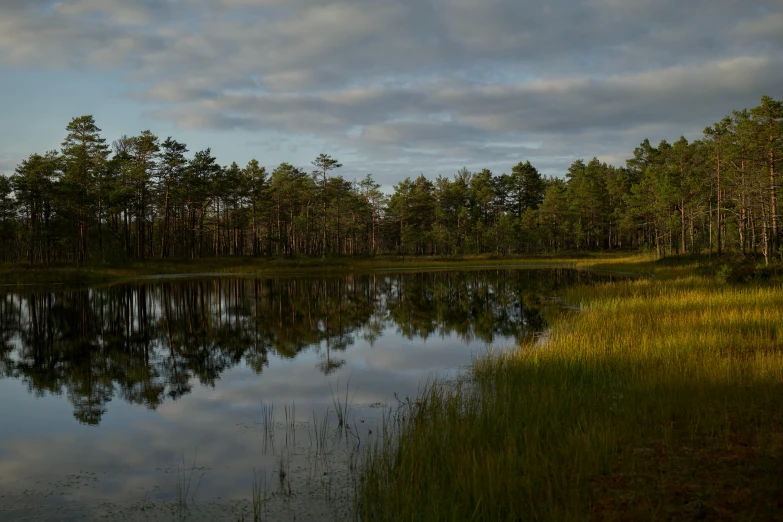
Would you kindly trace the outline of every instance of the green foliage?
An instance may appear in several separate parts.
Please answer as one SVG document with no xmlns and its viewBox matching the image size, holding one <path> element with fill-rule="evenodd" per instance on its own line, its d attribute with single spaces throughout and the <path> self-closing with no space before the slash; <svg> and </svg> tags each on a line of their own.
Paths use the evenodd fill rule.
<svg viewBox="0 0 783 522">
<path fill-rule="evenodd" d="M 654 249 L 659 258 L 695 253 L 720 257 L 730 250 L 751 258 L 762 255 L 767 265 L 781 256 L 779 172 L 783 158 L 783 104 L 765 95 L 758 107 L 737 111 L 705 129 L 703 140 L 652 143 L 645 139 L 621 168 L 596 159 L 574 161 L 562 178 L 542 176 L 529 161 L 518 161 L 507 174 L 461 168 L 453 177 L 408 178 L 396 185 L 392 194 L 384 194 L 371 176 L 357 182 L 332 174 L 343 165 L 325 152 L 314 159 L 312 173 L 283 162 L 269 174 L 254 158 L 243 169 L 235 163 L 222 167 L 208 148 L 187 158 L 187 146 L 170 138 L 162 142 L 149 130 L 115 140 L 111 153 L 91 115 L 72 119 L 60 153 L 32 154 L 3 185 L 3 210 L 0 216 L 0 242 L 5 260 L 41 265 L 63 262 L 84 264 L 94 257 L 98 261 L 269 255 L 291 257 L 361 256 L 388 253 L 407 255 L 519 255 L 623 249 Z"/>
</svg>

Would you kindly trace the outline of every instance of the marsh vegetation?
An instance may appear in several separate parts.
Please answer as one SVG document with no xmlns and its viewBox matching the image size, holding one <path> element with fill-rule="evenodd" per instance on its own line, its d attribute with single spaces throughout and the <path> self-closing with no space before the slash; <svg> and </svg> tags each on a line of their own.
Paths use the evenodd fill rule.
<svg viewBox="0 0 783 522">
<path fill-rule="evenodd" d="M 571 259 L 568 263 L 591 268 L 534 268 L 440 269 L 434 266 L 339 275 L 197 276 L 47 291 L 15 289 L 0 299 L 2 317 L 4 418 L 14 419 L 0 444 L 10 456 L 0 474 L 7 492 L 2 508 L 8 515 L 33 514 L 41 519 L 57 515 L 240 520 L 316 519 L 517 520 L 713 520 L 774 519 L 781 509 L 783 430 L 783 290 L 775 266 L 709 262 L 701 256 L 656 261 L 653 256 L 614 255 Z M 47 461 L 44 467 L 25 457 L 37 452 Z M 9 482 L 23 468 L 27 478 Z"/>
<path fill-rule="evenodd" d="M 32 517 L 40 521 L 110 517 L 130 519 L 258 520 L 343 518 L 353 513 L 366 449 L 378 438 L 390 411 L 434 377 L 453 379 L 489 346 L 508 347 L 535 338 L 562 310 L 556 296 L 575 284 L 591 284 L 611 277 L 573 269 L 525 269 L 494 268 L 483 270 L 441 270 L 266 278 L 199 276 L 142 280 L 91 287 L 8 288 L 0 298 L 0 393 L 5 399 L 0 406 L 4 421 L 0 444 L 2 453 L 0 514 L 4 518 Z"/>
<path fill-rule="evenodd" d="M 685 262 L 682 266 L 647 266 L 656 276 L 569 288 L 563 298 L 580 306 L 554 323 L 544 347 L 525 341 L 518 350 L 478 360 L 458 386 L 433 384 L 413 401 L 406 402 L 386 426 L 383 439 L 372 451 L 361 483 L 361 519 L 386 520 L 770 520 L 779 518 L 783 504 L 783 344 L 783 290 L 778 282 L 728 283 Z"/>
</svg>

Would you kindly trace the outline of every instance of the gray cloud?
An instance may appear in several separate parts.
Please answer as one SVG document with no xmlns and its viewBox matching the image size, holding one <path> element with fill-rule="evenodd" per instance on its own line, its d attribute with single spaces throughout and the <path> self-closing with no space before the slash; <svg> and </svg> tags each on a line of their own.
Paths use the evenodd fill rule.
<svg viewBox="0 0 783 522">
<path fill-rule="evenodd" d="M 15 159 L 11 154 L 7 153 L 0 153 L 0 175 L 8 175 L 12 174 L 15 170 L 17 163 Z"/>
<path fill-rule="evenodd" d="M 106 19 L 114 24 L 123 25 L 143 25 L 169 17 L 172 12 L 170 3 L 151 0 L 139 0 L 132 2 L 120 0 L 71 0 L 67 2 L 56 3 L 52 7 L 53 12 L 61 13 L 65 18 L 74 18 L 97 17 Z"/>
<path fill-rule="evenodd" d="M 536 2 L 529 0 L 338 0 L 181 0 L 136 2 L 79 0 L 21 2 L 13 0 L 0 6 L 0 63 L 8 66 L 99 67 L 122 71 L 132 83 L 130 96 L 151 106 L 152 115 L 183 127 L 213 130 L 238 129 L 304 135 L 324 140 L 334 149 L 356 156 L 356 171 L 380 168 L 388 180 L 399 178 L 401 164 L 413 170 L 450 169 L 459 162 L 478 166 L 508 164 L 515 156 L 533 157 L 553 171 L 562 171 L 574 157 L 598 155 L 615 160 L 652 132 L 674 139 L 682 133 L 694 133 L 732 109 L 753 105 L 763 93 L 777 96 L 783 75 L 781 65 L 783 5 L 779 0 L 697 0 L 685 3 L 673 0 L 600 0 Z"/>
</svg>

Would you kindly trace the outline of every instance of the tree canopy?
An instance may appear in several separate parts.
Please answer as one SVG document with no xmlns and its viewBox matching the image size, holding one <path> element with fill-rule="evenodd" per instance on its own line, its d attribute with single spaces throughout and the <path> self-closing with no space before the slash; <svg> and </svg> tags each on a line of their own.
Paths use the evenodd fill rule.
<svg viewBox="0 0 783 522">
<path fill-rule="evenodd" d="M 254 159 L 245 166 L 219 164 L 209 148 L 189 155 L 188 146 L 169 137 L 162 141 L 148 129 L 135 136 L 122 136 L 108 146 L 92 116 L 75 117 L 68 125 L 60 151 L 37 153 L 22 161 L 11 176 L 0 176 L 0 259 L 39 265 L 60 262 L 84 263 L 94 260 L 201 257 L 208 256 L 353 256 L 379 253 L 453 255 L 482 253 L 513 254 L 625 248 L 653 248 L 659 256 L 707 250 L 720 256 L 726 249 L 763 256 L 768 260 L 781 257 L 778 193 L 783 148 L 783 103 L 764 95 L 758 107 L 738 111 L 705 128 L 702 139 L 689 142 L 683 137 L 655 146 L 645 139 L 623 166 L 612 166 L 595 158 L 575 161 L 562 176 L 544 176 L 528 161 L 519 161 L 506 173 L 462 169 L 450 177 L 409 176 L 395 186 L 392 194 L 384 194 L 370 174 L 360 181 L 348 181 L 337 173 L 342 163 L 325 153 L 312 160 L 311 172 L 284 162 L 269 172 Z"/>
</svg>

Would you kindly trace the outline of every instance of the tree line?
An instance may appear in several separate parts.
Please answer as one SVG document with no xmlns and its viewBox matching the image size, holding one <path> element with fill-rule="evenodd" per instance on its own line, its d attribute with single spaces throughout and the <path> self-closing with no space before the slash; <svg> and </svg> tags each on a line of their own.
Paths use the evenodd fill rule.
<svg viewBox="0 0 783 522">
<path fill-rule="evenodd" d="M 737 111 L 706 128 L 701 139 L 640 143 L 624 166 L 618 168 L 595 159 L 574 161 L 563 177 L 541 175 L 529 161 L 516 163 L 507 174 L 462 169 L 451 177 L 409 177 L 394 186 L 393 194 L 385 194 L 369 174 L 361 181 L 348 181 L 336 172 L 342 165 L 330 155 L 320 154 L 307 169 L 282 163 L 269 173 L 256 159 L 245 165 L 220 166 L 209 148 L 189 155 L 188 146 L 169 137 L 163 141 L 148 130 L 136 136 L 123 136 L 108 146 L 92 116 L 75 117 L 66 128 L 67 134 L 60 150 L 32 155 L 17 166 L 12 176 L 0 176 L 0 259 L 42 265 L 57 262 L 87 263 L 92 260 L 195 258 L 210 256 L 358 256 L 392 253 L 406 255 L 521 254 L 626 248 L 653 248 L 659 256 L 707 251 L 719 257 L 726 249 L 764 257 L 767 262 L 782 256 L 778 173 L 783 159 L 783 103 L 764 95 L 759 106 Z"/>
</svg>

